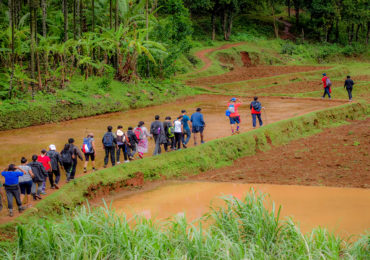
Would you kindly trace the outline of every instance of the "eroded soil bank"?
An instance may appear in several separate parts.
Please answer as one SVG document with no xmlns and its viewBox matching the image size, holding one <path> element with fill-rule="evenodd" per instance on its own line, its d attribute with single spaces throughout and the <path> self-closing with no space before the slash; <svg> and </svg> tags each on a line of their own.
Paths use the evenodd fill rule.
<svg viewBox="0 0 370 260">
<path fill-rule="evenodd" d="M 166 184 L 152 190 L 119 198 L 117 195 L 112 204 L 112 208 L 120 213 L 124 213 L 129 217 L 135 214 L 139 214 L 148 218 L 163 219 L 179 215 L 185 215 L 188 220 L 193 220 L 199 218 L 208 211 L 210 206 L 222 206 L 220 196 L 230 195 L 242 199 L 253 187 L 255 191 L 269 194 L 272 201 L 282 206 L 281 217 L 291 216 L 295 221 L 300 223 L 301 230 L 306 233 L 319 226 L 324 227 L 343 237 L 362 234 L 370 227 L 369 221 L 370 217 L 370 189 L 320 187 L 287 185 L 248 184 L 201 182 L 177 182 Z M 268 208 L 272 207 L 271 203 L 265 203 Z"/>
<path fill-rule="evenodd" d="M 310 137 L 293 141 L 286 145 L 273 148 L 266 152 L 258 152 L 256 155 L 235 160 L 232 166 L 221 168 L 206 172 L 190 177 L 191 180 L 217 181 L 251 183 L 291 184 L 345 187 L 370 188 L 370 118 L 366 120 L 353 122 L 351 124 L 324 130 L 323 132 Z"/>
</svg>

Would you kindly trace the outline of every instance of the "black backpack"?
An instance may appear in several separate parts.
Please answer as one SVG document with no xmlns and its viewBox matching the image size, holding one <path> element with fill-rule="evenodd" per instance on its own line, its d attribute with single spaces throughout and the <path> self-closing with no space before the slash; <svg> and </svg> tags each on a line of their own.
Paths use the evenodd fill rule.
<svg viewBox="0 0 370 260">
<path fill-rule="evenodd" d="M 112 132 L 108 132 L 104 135 L 103 139 L 103 143 L 104 147 L 110 147 L 114 146 L 114 137 Z"/>
<path fill-rule="evenodd" d="M 254 103 L 253 101 L 252 107 L 253 107 L 255 111 L 260 112 L 262 108 L 261 103 L 257 101 L 255 101 Z"/>
<path fill-rule="evenodd" d="M 68 151 L 64 150 L 61 153 L 61 159 L 62 163 L 71 164 L 72 164 L 73 160 L 72 162 L 72 155 L 71 151 L 67 150 Z"/>
</svg>

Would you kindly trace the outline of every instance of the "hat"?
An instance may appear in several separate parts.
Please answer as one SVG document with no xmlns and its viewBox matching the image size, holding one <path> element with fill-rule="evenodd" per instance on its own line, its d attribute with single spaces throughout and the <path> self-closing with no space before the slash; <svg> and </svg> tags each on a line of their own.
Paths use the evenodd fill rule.
<svg viewBox="0 0 370 260">
<path fill-rule="evenodd" d="M 92 132 L 88 134 L 88 136 L 93 137 L 94 137 L 94 134 Z"/>
<path fill-rule="evenodd" d="M 324 76 L 326 76 L 326 73 L 321 74 Z"/>
<path fill-rule="evenodd" d="M 185 113 L 187 111 L 185 110 L 181 110 L 181 113 Z"/>
<path fill-rule="evenodd" d="M 232 100 L 231 101 L 235 102 L 236 100 L 236 98 L 234 97 L 230 99 Z"/>
<path fill-rule="evenodd" d="M 50 150 L 55 151 L 56 150 L 56 146 L 52 144 L 49 146 L 49 148 Z"/>
<path fill-rule="evenodd" d="M 121 130 L 117 130 L 117 136 L 123 136 L 124 134 Z"/>
</svg>

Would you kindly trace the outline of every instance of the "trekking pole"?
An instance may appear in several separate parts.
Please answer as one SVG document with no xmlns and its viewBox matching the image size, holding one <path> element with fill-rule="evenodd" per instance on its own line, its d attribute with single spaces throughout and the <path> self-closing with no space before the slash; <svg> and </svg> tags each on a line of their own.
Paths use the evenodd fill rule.
<svg viewBox="0 0 370 260">
<path fill-rule="evenodd" d="M 264 111 L 266 124 L 268 124 L 267 115 L 265 108 L 263 108 Z"/>
</svg>

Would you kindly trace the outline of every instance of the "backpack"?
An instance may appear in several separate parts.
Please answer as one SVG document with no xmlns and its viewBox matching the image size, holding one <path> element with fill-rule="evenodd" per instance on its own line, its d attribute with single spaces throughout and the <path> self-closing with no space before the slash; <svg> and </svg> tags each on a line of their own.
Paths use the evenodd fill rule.
<svg viewBox="0 0 370 260">
<path fill-rule="evenodd" d="M 143 139 L 144 137 L 142 130 L 140 127 L 137 127 L 134 132 L 136 137 L 139 141 Z"/>
<path fill-rule="evenodd" d="M 172 138 L 173 136 L 174 138 L 174 134 L 175 130 L 174 126 L 169 126 L 168 129 L 168 137 Z"/>
<path fill-rule="evenodd" d="M 253 109 L 258 112 L 260 112 L 262 108 L 261 105 L 261 103 L 259 102 L 253 102 L 252 105 Z"/>
<path fill-rule="evenodd" d="M 235 113 L 235 108 L 233 104 L 230 104 L 227 110 L 231 113 L 229 114 L 234 113 Z"/>
<path fill-rule="evenodd" d="M 160 135 L 161 133 L 161 128 L 159 126 L 157 129 L 157 135 Z"/>
<path fill-rule="evenodd" d="M 81 149 L 83 153 L 92 153 L 93 151 L 92 145 L 91 138 L 84 138 L 83 140 L 83 144 Z"/>
<path fill-rule="evenodd" d="M 332 83 L 328 77 L 326 80 L 326 87 L 331 87 L 332 85 Z"/>
<path fill-rule="evenodd" d="M 124 143 L 126 139 L 125 135 L 119 136 L 117 134 L 117 143 Z"/>
<path fill-rule="evenodd" d="M 109 132 L 108 132 L 104 135 L 103 139 L 103 143 L 104 147 L 112 147 L 114 144 L 114 138 L 113 133 Z"/>
<path fill-rule="evenodd" d="M 67 151 L 63 150 L 61 153 L 61 159 L 62 163 L 71 164 L 72 164 L 72 155 L 70 151 L 68 149 Z"/>
</svg>

